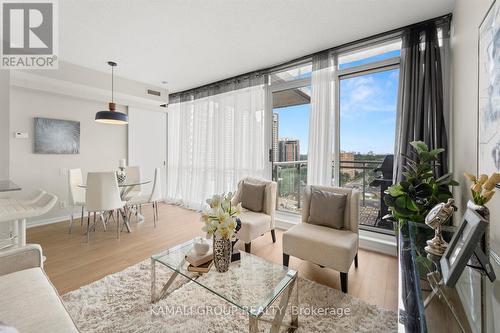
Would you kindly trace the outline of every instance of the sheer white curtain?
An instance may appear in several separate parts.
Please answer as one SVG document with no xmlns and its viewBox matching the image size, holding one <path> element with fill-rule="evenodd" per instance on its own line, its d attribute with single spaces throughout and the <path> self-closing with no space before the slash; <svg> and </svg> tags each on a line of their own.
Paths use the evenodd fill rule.
<svg viewBox="0 0 500 333">
<path fill-rule="evenodd" d="M 246 176 L 266 177 L 267 155 L 265 145 L 265 90 L 263 83 L 218 94 L 213 94 L 183 102 L 170 104 L 168 108 L 168 154 L 167 197 L 169 201 L 177 202 L 193 209 L 201 209 L 206 199 L 217 193 L 235 191 L 239 179 Z"/>
<path fill-rule="evenodd" d="M 307 183 L 311 185 L 321 185 L 332 186 L 332 170 L 334 125 L 335 95 L 335 86 L 333 62 L 326 53 L 313 56 L 313 70 L 311 78 L 311 102 L 308 155 L 308 162 Z"/>
</svg>

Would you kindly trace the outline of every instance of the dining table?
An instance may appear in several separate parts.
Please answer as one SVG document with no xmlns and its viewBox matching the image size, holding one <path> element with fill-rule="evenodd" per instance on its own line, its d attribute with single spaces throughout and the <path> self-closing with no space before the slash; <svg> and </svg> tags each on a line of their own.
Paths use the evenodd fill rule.
<svg viewBox="0 0 500 333">
<path fill-rule="evenodd" d="M 120 190 L 120 196 L 122 201 L 126 202 L 130 201 L 133 197 L 132 192 L 135 187 L 151 183 L 151 180 L 147 179 L 143 179 L 139 180 L 126 180 L 123 182 L 119 182 L 118 186 Z M 127 204 L 126 203 L 121 211 L 120 209 L 120 213 L 123 219 L 125 227 L 130 234 L 131 230 L 129 216 L 133 213 L 137 215 L 139 221 L 143 221 L 144 217 L 138 210 L 134 209 Z M 79 184 L 78 186 L 81 188 L 87 188 L 87 184 Z"/>
</svg>

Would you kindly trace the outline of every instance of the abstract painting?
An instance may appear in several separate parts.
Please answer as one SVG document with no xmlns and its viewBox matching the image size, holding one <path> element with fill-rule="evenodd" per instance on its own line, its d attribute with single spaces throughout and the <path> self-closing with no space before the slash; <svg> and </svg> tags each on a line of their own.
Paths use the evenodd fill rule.
<svg viewBox="0 0 500 333">
<path fill-rule="evenodd" d="M 37 118 L 35 120 L 35 129 L 34 152 L 38 154 L 80 154 L 80 122 L 45 118 Z"/>
<path fill-rule="evenodd" d="M 479 173 L 491 174 L 493 172 L 500 172 L 500 6 L 498 0 L 491 7 L 481 25 L 479 30 L 479 108 L 478 159 Z"/>
</svg>

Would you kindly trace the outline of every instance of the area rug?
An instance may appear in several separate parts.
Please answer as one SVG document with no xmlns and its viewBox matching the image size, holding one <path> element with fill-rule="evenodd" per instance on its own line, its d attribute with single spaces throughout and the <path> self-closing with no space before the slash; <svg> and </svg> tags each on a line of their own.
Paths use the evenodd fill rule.
<svg viewBox="0 0 500 333">
<path fill-rule="evenodd" d="M 150 304 L 150 262 L 147 260 L 66 294 L 62 297 L 69 312 L 82 333 L 93 332 L 248 332 L 248 317 L 242 312 L 193 282 L 186 283 L 179 277 L 174 283 L 174 291 L 164 299 L 155 304 Z M 397 332 L 397 316 L 396 312 L 380 308 L 333 289 L 299 277 L 299 327 L 295 332 Z M 157 264 L 157 278 L 159 285 L 166 281 L 172 272 Z M 269 332 L 270 325 L 265 322 L 259 322 L 259 332 Z M 284 322 L 290 323 L 290 315 L 287 310 Z M 272 319 L 273 313 L 266 313 L 265 318 Z"/>
</svg>

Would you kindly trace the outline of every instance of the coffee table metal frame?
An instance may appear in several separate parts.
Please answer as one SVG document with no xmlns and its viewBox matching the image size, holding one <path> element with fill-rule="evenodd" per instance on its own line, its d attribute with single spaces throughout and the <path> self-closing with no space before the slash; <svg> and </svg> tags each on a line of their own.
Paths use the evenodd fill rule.
<svg viewBox="0 0 500 333">
<path fill-rule="evenodd" d="M 293 270 L 288 270 L 287 276 L 291 278 L 287 285 L 279 293 L 275 294 L 273 298 L 265 308 L 269 308 L 281 295 L 280 303 L 272 320 L 261 317 L 265 313 L 265 309 L 255 314 L 246 311 L 249 317 L 249 333 L 258 333 L 258 325 L 259 321 L 266 322 L 271 324 L 270 333 L 278 333 L 281 326 L 288 327 L 287 332 L 294 332 L 298 326 L 298 285 L 297 272 Z M 213 294 L 228 301 L 214 291 L 200 283 L 196 281 L 203 273 L 193 273 L 192 277 L 181 273 L 181 269 L 186 263 L 186 259 L 182 260 L 177 267 L 177 269 L 172 268 L 167 265 L 159 263 L 173 271 L 167 282 L 162 286 L 160 291 L 157 293 L 156 282 L 156 265 L 159 261 L 153 255 L 151 258 L 151 303 L 155 303 L 166 297 L 175 290 L 183 286 L 183 284 L 174 289 L 170 288 L 178 276 L 181 275 L 188 279 L 185 282 L 192 281 L 208 290 Z M 289 302 L 291 311 L 291 320 L 290 324 L 282 323 L 288 308 Z M 179 245 L 181 246 L 189 242 Z"/>
</svg>

